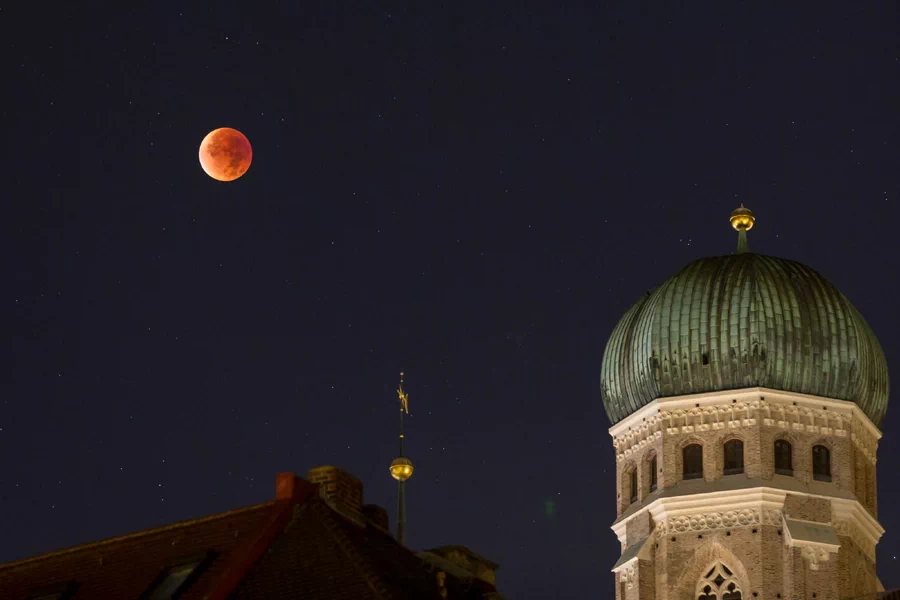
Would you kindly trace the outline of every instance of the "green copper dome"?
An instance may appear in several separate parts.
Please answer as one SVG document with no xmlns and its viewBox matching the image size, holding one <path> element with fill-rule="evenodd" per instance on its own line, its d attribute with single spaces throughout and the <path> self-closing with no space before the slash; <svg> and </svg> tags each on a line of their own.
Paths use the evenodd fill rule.
<svg viewBox="0 0 900 600">
<path fill-rule="evenodd" d="M 691 263 L 639 301 L 622 317 L 611 335 L 603 357 L 601 383 L 602 400 L 611 423 L 618 422 L 656 398 L 758 386 L 855 402 L 877 426 L 884 419 L 888 398 L 888 370 L 880 345 L 861 315 L 835 287 L 813 269 L 793 261 L 749 253 L 701 259 Z"/>
</svg>

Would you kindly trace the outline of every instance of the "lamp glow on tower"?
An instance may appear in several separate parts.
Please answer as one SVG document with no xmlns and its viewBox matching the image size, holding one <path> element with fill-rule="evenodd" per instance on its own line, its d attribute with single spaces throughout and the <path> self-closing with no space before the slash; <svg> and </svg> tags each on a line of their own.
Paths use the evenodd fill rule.
<svg viewBox="0 0 900 600">
<path fill-rule="evenodd" d="M 398 482 L 397 532 L 397 540 L 405 546 L 406 540 L 406 518 L 404 489 L 405 483 L 412 475 L 414 469 L 412 461 L 404 455 L 404 440 L 403 419 L 404 413 L 408 414 L 408 394 L 402 389 L 404 372 L 400 372 L 400 384 L 397 391 L 400 404 L 400 432 L 399 439 L 400 455 L 391 462 L 390 469 L 391 474 Z"/>
</svg>

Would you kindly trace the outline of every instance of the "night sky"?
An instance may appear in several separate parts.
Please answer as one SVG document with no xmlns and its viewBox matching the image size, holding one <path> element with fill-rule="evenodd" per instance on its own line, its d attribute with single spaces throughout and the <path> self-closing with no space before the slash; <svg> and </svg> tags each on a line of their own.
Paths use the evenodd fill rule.
<svg viewBox="0 0 900 600">
<path fill-rule="evenodd" d="M 598 385 L 603 349 L 616 321 L 635 300 L 696 257 L 731 253 L 737 241 L 727 216 L 743 201 L 757 216 L 750 249 L 807 263 L 833 281 L 863 314 L 883 344 L 894 381 L 900 381 L 897 224 L 900 220 L 900 9 L 895 2 L 851 3 L 621 2 L 593 3 L 421 2 L 217 2 L 214 8 L 159 0 L 139 9 L 129 3 L 8 3 L 0 10 L 3 146 L 0 234 L 3 375 L 0 379 L 0 562 L 272 499 L 276 473 L 335 463 L 363 480 L 366 500 L 395 511 L 396 487 L 386 468 L 397 453 L 397 381 L 404 369 L 410 401 L 406 449 L 417 470 L 408 486 L 409 544 L 416 549 L 460 543 L 500 563 L 499 589 L 513 598 L 580 598 L 610 594 L 619 546 L 609 527 L 615 517 L 614 456 Z M 891 459 L 900 449 L 900 408 L 889 409 L 880 450 L 880 575 L 886 587 L 899 586 L 900 488 Z M 253 165 L 240 180 L 222 184 L 204 174 L 197 147 L 210 130 L 226 126 L 241 130 L 253 144 Z"/>
</svg>

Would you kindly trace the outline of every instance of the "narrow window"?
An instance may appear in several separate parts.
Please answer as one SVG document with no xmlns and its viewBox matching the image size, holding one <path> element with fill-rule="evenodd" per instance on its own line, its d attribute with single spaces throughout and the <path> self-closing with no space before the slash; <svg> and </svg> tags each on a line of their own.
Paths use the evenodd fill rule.
<svg viewBox="0 0 900 600">
<path fill-rule="evenodd" d="M 774 445 L 775 463 L 775 473 L 789 476 L 793 476 L 792 459 L 792 447 L 790 443 L 785 440 L 776 440 Z"/>
<path fill-rule="evenodd" d="M 638 498 L 638 487 L 637 466 L 630 472 L 630 502 L 635 503 Z"/>
<path fill-rule="evenodd" d="M 153 582 L 148 590 L 141 596 L 141 600 L 176 600 L 199 577 L 202 572 L 212 561 L 215 556 L 211 553 L 183 559 L 165 568 Z"/>
<path fill-rule="evenodd" d="M 650 461 L 650 493 L 654 492 L 657 488 L 657 472 L 658 468 L 657 463 L 657 456 L 654 454 Z"/>
<path fill-rule="evenodd" d="M 683 479 L 697 479 L 703 477 L 703 453 L 702 446 L 698 444 L 693 444 L 686 446 L 683 450 Z"/>
<path fill-rule="evenodd" d="M 724 475 L 740 474 L 744 472 L 744 461 L 743 442 L 739 440 L 733 439 L 725 443 L 724 448 Z"/>
<path fill-rule="evenodd" d="M 830 451 L 827 447 L 820 445 L 815 445 L 812 450 L 813 460 L 813 471 L 814 479 L 818 481 L 824 481 L 828 482 L 832 481 L 830 465 Z"/>
</svg>

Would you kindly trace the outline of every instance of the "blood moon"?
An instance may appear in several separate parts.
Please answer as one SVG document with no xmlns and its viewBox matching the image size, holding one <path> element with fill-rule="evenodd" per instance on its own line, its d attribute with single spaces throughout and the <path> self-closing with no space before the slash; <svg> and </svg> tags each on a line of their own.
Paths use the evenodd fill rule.
<svg viewBox="0 0 900 600">
<path fill-rule="evenodd" d="M 199 153 L 200 164 L 207 175 L 219 181 L 232 181 L 239 178 L 249 169 L 252 159 L 252 149 L 248 139 L 241 132 L 234 129 L 225 127 L 216 129 L 206 135 L 200 146 Z"/>
</svg>

